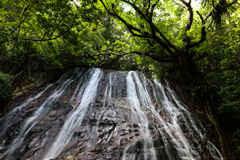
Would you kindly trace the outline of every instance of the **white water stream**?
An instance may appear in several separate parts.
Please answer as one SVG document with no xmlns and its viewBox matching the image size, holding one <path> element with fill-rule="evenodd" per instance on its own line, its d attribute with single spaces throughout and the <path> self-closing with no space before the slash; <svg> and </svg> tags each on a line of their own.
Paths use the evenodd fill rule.
<svg viewBox="0 0 240 160">
<path fill-rule="evenodd" d="M 75 130 L 80 126 L 87 109 L 91 102 L 93 102 L 97 92 L 97 87 L 102 74 L 101 69 L 97 69 L 92 71 L 92 76 L 86 86 L 82 89 L 80 91 L 84 90 L 83 94 L 82 92 L 78 93 L 81 95 L 82 99 L 70 115 L 69 115 L 56 139 L 46 154 L 43 159 L 46 160 L 53 158 L 59 155 L 61 152 L 70 141 L 72 137 Z"/>
<path fill-rule="evenodd" d="M 2 128 L 0 131 L 0 138 L 5 136 L 7 132 L 21 115 L 20 113 L 32 102 L 51 90 L 50 94 L 46 98 L 24 122 L 18 134 L 4 152 L 0 156 L 0 160 L 11 160 L 15 158 L 15 152 L 21 148 L 34 126 L 41 122 L 44 117 L 48 115 L 54 105 L 62 96 L 70 94 L 70 97 L 67 102 L 72 108 L 65 117 L 63 125 L 62 124 L 53 141 L 45 142 L 51 138 L 39 142 L 45 149 L 39 148 L 33 152 L 33 156 L 27 159 L 36 160 L 48 160 L 61 155 L 76 154 L 81 152 L 73 149 L 69 151 L 72 143 L 77 147 L 79 146 L 77 138 L 81 139 L 84 135 L 74 138 L 74 133 L 80 133 L 82 124 L 86 114 L 90 112 L 90 108 L 98 110 L 92 113 L 97 121 L 90 125 L 92 127 L 87 134 L 88 143 L 84 145 L 86 149 L 91 151 L 100 146 L 107 146 L 115 140 L 114 144 L 122 149 L 121 160 L 158 160 L 161 155 L 166 155 L 164 160 L 176 160 L 177 157 L 183 160 L 201 160 L 202 142 L 207 141 L 207 148 L 211 157 L 215 160 L 222 160 L 222 157 L 216 146 L 205 137 L 205 131 L 203 126 L 192 114 L 179 98 L 177 94 L 168 85 L 164 85 L 156 80 L 150 81 L 141 73 L 132 71 L 128 72 L 111 72 L 106 75 L 101 69 L 91 69 L 87 70 L 81 69 L 76 69 L 63 75 L 56 83 L 48 85 L 44 90 L 35 96 L 27 100 L 0 119 Z M 124 141 L 124 137 L 120 137 L 118 128 L 131 135 L 128 127 L 123 128 L 122 126 L 127 126 L 127 124 L 135 124 L 135 130 L 139 131 L 136 137 L 129 141 L 127 145 L 121 145 L 120 141 Z M 103 105 L 97 109 L 91 106 L 95 105 L 97 97 L 102 94 L 102 97 L 97 100 Z M 164 148 L 162 150 L 155 146 L 157 142 L 162 143 Z M 155 134 L 150 128 L 156 127 Z M 68 91 L 70 87 L 74 88 L 72 92 Z M 110 118 L 105 116 L 111 113 Z M 104 117 L 109 122 L 104 122 Z M 125 118 L 121 121 L 121 115 Z M 107 126 L 100 126 L 101 123 Z M 111 124 L 117 122 L 112 127 Z M 105 137 L 101 140 L 100 136 Z M 160 151 L 165 153 L 158 153 Z"/>
<path fill-rule="evenodd" d="M 149 130 L 148 119 L 146 115 L 143 110 L 149 109 L 150 105 L 148 96 L 144 90 L 144 88 L 136 72 L 129 72 L 126 79 L 127 79 L 127 96 L 129 103 L 131 107 L 132 114 L 132 118 L 134 118 L 135 123 L 139 124 L 140 130 L 140 135 L 145 138 L 144 139 L 144 149 L 143 147 L 144 152 L 145 152 L 143 156 L 144 156 L 143 160 L 157 160 L 156 154 L 154 149 L 153 144 L 152 138 Z M 136 157 L 136 153 L 135 153 L 128 155 L 126 153 L 127 149 L 126 149 L 123 155 L 123 156 L 122 160 L 128 160 L 135 159 Z"/>
<path fill-rule="evenodd" d="M 51 109 L 51 105 L 59 99 L 59 98 L 69 85 L 76 79 L 80 76 L 81 76 L 81 71 L 78 70 L 80 69 L 75 69 L 74 72 L 71 77 L 70 77 L 66 79 L 67 73 L 62 76 L 56 83 L 60 83 L 52 93 L 46 100 L 43 104 L 41 104 L 39 108 L 36 110 L 32 116 L 28 118 L 21 128 L 21 129 L 18 135 L 12 142 L 9 148 L 5 153 L 1 155 L 0 159 L 4 158 L 8 160 L 9 159 L 10 159 L 14 151 L 18 149 L 22 145 L 23 141 L 35 124 L 39 122 L 44 115 Z M 36 96 L 34 98 L 30 98 L 25 102 L 15 109 L 20 110 L 25 106 L 35 99 L 41 96 L 51 85 L 44 90 Z M 10 125 L 9 125 L 4 129 L 6 130 Z M 62 79 L 64 81 L 61 83 Z"/>
</svg>

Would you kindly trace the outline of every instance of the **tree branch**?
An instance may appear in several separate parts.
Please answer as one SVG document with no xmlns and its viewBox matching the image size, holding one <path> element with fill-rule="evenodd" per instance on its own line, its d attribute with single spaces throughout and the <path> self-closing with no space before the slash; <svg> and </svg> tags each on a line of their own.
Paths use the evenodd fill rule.
<svg viewBox="0 0 240 160">
<path fill-rule="evenodd" d="M 147 14 L 148 14 L 150 7 L 150 3 L 151 5 L 150 0 L 147 0 L 148 6 L 146 13 Z"/>
<path fill-rule="evenodd" d="M 207 33 L 206 32 L 205 21 L 201 14 L 197 11 L 197 13 L 201 19 L 202 23 L 201 34 L 201 39 L 197 42 L 193 43 L 189 45 L 189 48 L 192 48 L 202 43 L 206 40 L 206 37 Z"/>
<path fill-rule="evenodd" d="M 141 33 L 141 30 L 133 26 L 128 23 L 126 22 L 128 21 L 126 21 L 114 11 L 112 13 L 110 10 L 105 4 L 102 0 L 100 0 L 104 7 L 110 15 L 111 15 L 117 18 L 126 25 L 126 26 L 133 35 L 135 33 L 132 31 L 138 31 L 136 32 Z"/>
<path fill-rule="evenodd" d="M 191 28 L 193 21 L 193 10 L 191 4 L 191 0 L 189 0 L 188 4 L 185 0 L 180 0 L 187 8 L 187 9 L 189 13 L 189 15 L 187 25 L 185 29 L 184 37 L 184 41 L 187 43 L 186 48 L 187 49 L 191 42 L 190 38 L 187 36 L 187 30 L 188 32 Z"/>
<path fill-rule="evenodd" d="M 161 36 L 170 46 L 172 48 L 176 51 L 177 51 L 176 47 L 163 35 L 157 27 L 157 26 L 154 25 L 155 29 L 156 29 L 157 33 L 159 33 Z M 169 52 L 168 50 L 169 53 L 173 54 L 173 52 L 171 51 Z M 156 37 L 157 40 L 159 38 L 160 41 L 161 39 L 158 37 Z"/>
<path fill-rule="evenodd" d="M 164 47 L 169 53 L 173 54 L 172 50 L 170 49 L 169 48 L 169 47 L 174 49 L 175 50 L 176 50 L 175 46 L 166 38 L 154 24 L 152 21 L 152 16 L 154 9 L 159 1 L 158 1 L 154 4 L 152 5 L 151 14 L 150 12 L 150 17 L 147 16 L 143 14 L 143 12 L 134 4 L 126 0 L 121 0 L 126 3 L 127 3 L 133 7 L 137 13 L 145 19 L 149 25 L 150 25 L 152 34 L 150 34 L 154 40 L 155 38 L 157 42 L 161 41 L 160 45 L 161 44 L 163 44 L 166 46 Z M 164 39 L 162 40 L 156 36 L 156 30 L 158 34 L 159 32 L 159 35 Z"/>
<path fill-rule="evenodd" d="M 183 5 L 179 3 L 178 3 L 174 0 L 172 1 L 177 5 L 181 6 L 181 7 L 185 8 L 187 7 Z"/>
<path fill-rule="evenodd" d="M 174 63 L 176 63 L 176 61 L 173 56 L 163 56 L 165 57 L 156 56 L 152 55 L 149 53 L 144 52 L 144 56 L 145 55 L 153 59 L 153 60 L 157 60 L 155 61 L 159 62 Z M 134 51 L 130 53 L 132 53 L 138 54 L 138 55 L 142 56 L 143 54 L 142 52 Z"/>
<path fill-rule="evenodd" d="M 121 0 L 124 2 L 132 6 L 137 13 L 142 17 L 149 23 L 151 28 L 152 34 L 154 37 L 156 36 L 155 29 L 153 26 L 152 22 L 151 21 L 147 16 L 142 13 L 142 11 L 140 11 L 140 9 L 134 4 L 126 0 Z"/>
<path fill-rule="evenodd" d="M 103 1 L 104 0 L 100 0 L 104 7 L 110 15 L 111 15 L 115 17 L 121 21 L 128 29 L 129 31 L 133 36 L 145 38 L 149 38 L 153 39 L 161 45 L 163 46 L 163 48 L 167 50 L 170 54 L 174 54 L 172 50 L 168 47 L 170 47 L 168 43 L 167 43 L 163 40 L 156 36 L 154 36 L 151 34 L 147 32 L 142 33 L 141 30 L 135 27 L 130 24 L 124 19 L 120 16 L 114 11 L 110 11 L 110 10 Z M 143 14 L 137 7 L 136 10 L 140 14 L 144 16 L 143 18 L 149 23 L 149 19 L 144 15 Z M 128 3 L 128 4 L 133 5 L 135 7 L 136 7 L 135 5 L 129 2 Z M 156 27 L 153 23 L 153 25 L 156 30 Z M 140 34 L 135 33 L 134 31 L 138 32 Z M 161 34 L 161 33 L 159 30 L 158 32 Z M 163 33 L 162 36 L 164 37 Z M 169 42 L 171 44 L 168 40 L 167 42 Z M 165 39 L 167 40 L 166 37 Z M 173 44 L 172 46 L 174 47 Z M 122 0 L 124 1 L 126 0 Z M 151 21 L 150 22 L 151 24 Z"/>
<path fill-rule="evenodd" d="M 152 22 L 153 12 L 159 1 L 159 0 L 154 4 L 153 4 L 151 8 L 150 17 L 150 18 Z"/>
<path fill-rule="evenodd" d="M 238 0 L 236 0 L 231 3 L 227 4 L 227 7 L 229 7 L 236 3 Z"/>
<path fill-rule="evenodd" d="M 213 13 L 217 13 L 216 12 L 220 5 L 222 7 L 220 8 L 226 7 L 227 8 L 231 6 L 237 2 L 239 0 L 234 0 L 234 1 L 228 4 L 223 5 L 219 3 L 222 3 L 220 2 L 215 6 L 214 7 L 210 13 L 209 11 L 209 15 L 208 13 L 204 20 L 206 21 L 207 19 L 213 15 L 215 14 Z"/>
<path fill-rule="evenodd" d="M 11 32 L 9 35 L 13 34 L 19 27 L 20 28 L 21 24 L 23 23 L 29 14 L 30 13 L 30 9 L 26 16 L 22 19 L 22 17 L 23 17 L 26 10 L 28 10 L 28 9 L 31 5 L 30 3 L 24 10 L 22 15 L 20 19 L 20 21 L 17 27 L 13 30 Z M 20 29 L 19 28 L 19 32 L 20 32 Z"/>
</svg>

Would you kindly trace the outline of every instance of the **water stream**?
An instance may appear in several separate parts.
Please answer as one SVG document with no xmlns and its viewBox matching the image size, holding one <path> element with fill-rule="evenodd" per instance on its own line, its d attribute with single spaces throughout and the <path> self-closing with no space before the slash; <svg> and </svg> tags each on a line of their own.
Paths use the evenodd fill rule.
<svg viewBox="0 0 240 160">
<path fill-rule="evenodd" d="M 84 84 L 84 89 L 81 89 L 85 91 L 84 92 L 80 92 L 81 97 L 82 97 L 80 102 L 79 100 L 79 103 L 75 108 L 70 114 L 64 124 L 60 132 L 46 154 L 43 159 L 50 159 L 55 157 L 58 156 L 65 147 L 70 141 L 74 133 L 74 132 L 81 124 L 84 116 L 90 103 L 93 102 L 94 98 L 96 94 L 98 83 L 101 77 L 101 70 L 99 69 L 95 69 L 97 70 L 94 70 L 91 77 L 88 81 L 86 87 Z"/>
<path fill-rule="evenodd" d="M 97 69 L 80 69 L 76 68 L 63 75 L 57 82 L 48 85 L 36 95 L 30 97 L 3 117 L 0 118 L 0 160 L 16 160 L 14 159 L 27 160 L 74 159 L 125 160 L 195 160 L 223 160 L 222 156 L 217 146 L 215 137 L 207 137 L 204 126 L 181 100 L 178 95 L 170 86 L 166 80 L 162 83 L 156 80 L 151 81 L 145 77 L 142 73 L 133 71 L 125 72 Z M 203 148 L 207 148 L 203 155 Z"/>
</svg>

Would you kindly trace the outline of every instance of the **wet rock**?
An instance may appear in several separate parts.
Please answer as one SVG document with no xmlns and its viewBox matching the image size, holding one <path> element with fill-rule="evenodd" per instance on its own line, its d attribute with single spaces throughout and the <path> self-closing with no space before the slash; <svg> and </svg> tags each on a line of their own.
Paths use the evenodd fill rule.
<svg viewBox="0 0 240 160">
<path fill-rule="evenodd" d="M 0 121 L 0 125 L 6 127 L 6 134 L 0 134 L 0 158 L 3 154 L 8 152 L 8 148 L 13 140 L 22 147 L 16 149 L 12 155 L 2 160 L 20 159 L 22 160 L 29 159 L 33 160 L 44 159 L 45 154 L 51 151 L 50 155 L 55 152 L 57 152 L 51 159 L 97 160 L 120 160 L 125 156 L 126 160 L 142 160 L 151 159 L 154 155 L 157 159 L 170 160 L 179 160 L 185 157 L 200 160 L 199 153 L 201 153 L 198 144 L 202 142 L 198 132 L 194 131 L 193 126 L 189 119 L 197 123 L 198 121 L 179 109 L 180 107 L 175 105 L 174 97 L 165 85 L 162 91 L 160 85 L 146 79 L 141 73 L 135 72 L 114 72 L 110 70 L 104 70 L 96 88 L 97 92 L 95 96 L 87 96 L 86 105 L 76 112 L 83 94 L 87 90 L 86 86 L 94 72 L 83 72 L 81 76 L 77 77 L 81 70 L 76 70 L 70 72 L 60 81 L 42 96 L 32 101 L 16 114 L 13 121 L 7 125 L 8 120 L 4 121 Z M 55 90 L 59 89 L 58 93 L 62 92 L 62 95 L 53 97 L 53 102 L 45 105 L 43 113 L 39 108 Z M 136 90 L 135 96 L 130 99 L 128 79 L 132 77 L 132 90 Z M 191 158 L 187 157 L 187 149 L 183 147 L 186 145 L 191 148 L 190 154 Z M 31 117 L 38 112 L 42 113 L 36 117 Z M 60 137 L 67 137 L 61 141 L 56 140 Z M 26 124 L 23 134 L 21 136 L 21 131 Z M 72 121 L 69 121 L 69 117 L 76 118 Z M 64 147 L 58 150 L 59 145 Z M 68 85 L 57 86 L 60 84 L 66 84 Z M 164 100 L 164 94 L 168 99 Z M 198 124 L 197 128 L 202 128 Z M 83 91 L 81 94 L 77 91 Z M 142 96 L 142 99 L 137 98 Z M 92 98 L 90 102 L 87 101 Z M 208 158 L 205 160 L 212 160 Z"/>
<path fill-rule="evenodd" d="M 0 145 L 0 151 L 2 151 L 6 149 L 7 148 L 3 145 Z"/>
</svg>

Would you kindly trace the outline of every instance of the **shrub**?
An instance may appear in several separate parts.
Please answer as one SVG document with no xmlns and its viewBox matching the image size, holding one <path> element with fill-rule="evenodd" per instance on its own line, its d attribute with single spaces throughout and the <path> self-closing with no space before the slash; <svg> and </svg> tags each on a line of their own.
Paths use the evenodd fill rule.
<svg viewBox="0 0 240 160">
<path fill-rule="evenodd" d="M 12 94 L 13 92 L 11 86 L 11 82 L 12 76 L 9 75 L 4 73 L 0 72 L 0 103 L 6 102 L 10 100 L 12 98 Z"/>
</svg>

